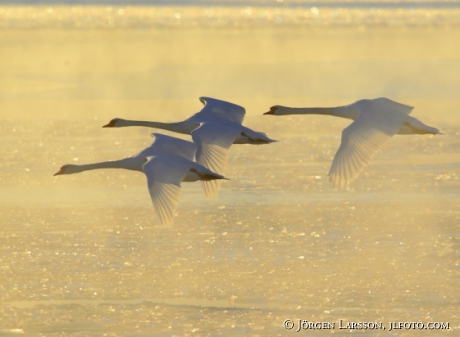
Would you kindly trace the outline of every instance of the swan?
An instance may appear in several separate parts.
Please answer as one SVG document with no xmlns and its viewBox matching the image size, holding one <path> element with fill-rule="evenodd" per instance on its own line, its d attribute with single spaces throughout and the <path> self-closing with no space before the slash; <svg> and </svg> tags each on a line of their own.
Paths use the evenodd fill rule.
<svg viewBox="0 0 460 337">
<path fill-rule="evenodd" d="M 335 188 L 340 189 L 344 188 L 359 175 L 362 170 L 376 152 L 395 134 L 407 135 L 418 134 L 442 134 L 438 129 L 426 125 L 417 119 L 409 115 L 414 108 L 382 97 L 374 99 L 363 99 L 349 105 L 336 107 L 330 107 L 294 108 L 277 105 L 273 106 L 263 115 L 276 115 L 311 114 L 328 115 L 350 119 L 354 121 L 342 132 L 341 144 L 334 158 L 329 172 L 330 180 Z"/>
<path fill-rule="evenodd" d="M 207 97 L 201 97 L 198 99 L 202 102 L 204 106 L 202 110 L 183 121 L 172 123 L 167 123 L 148 121 L 129 120 L 125 119 L 117 118 L 112 119 L 109 123 L 103 126 L 103 128 L 114 127 L 125 127 L 136 126 L 157 128 L 179 133 L 190 135 L 192 131 L 199 127 L 202 122 L 209 121 L 214 121 L 218 122 L 223 120 L 235 123 L 242 124 L 245 116 L 245 109 L 238 105 L 225 101 Z"/>
<path fill-rule="evenodd" d="M 238 105 L 225 101 L 207 97 L 199 97 L 204 106 L 202 110 L 184 121 L 172 123 L 166 123 L 147 121 L 130 120 L 118 118 L 114 118 L 102 128 L 115 127 L 122 127 L 137 126 L 157 128 L 183 134 L 191 135 L 192 131 L 199 127 L 202 123 L 209 122 L 220 124 L 233 125 L 235 128 L 240 126 L 240 134 L 234 139 L 234 144 L 267 144 L 276 141 L 267 137 L 264 133 L 253 131 L 252 129 L 242 126 L 245 114 L 245 109 Z"/>
<path fill-rule="evenodd" d="M 200 97 L 199 99 L 204 105 L 203 109 L 189 118 L 181 122 L 171 123 L 166 123 L 143 121 L 128 120 L 119 118 L 112 119 L 109 123 L 103 126 L 104 128 L 113 127 L 119 127 L 138 126 L 158 128 L 179 133 L 191 135 L 197 146 L 196 162 L 206 167 L 219 174 L 224 175 L 228 157 L 228 150 L 232 144 L 250 144 L 255 145 L 268 144 L 276 141 L 269 138 L 266 134 L 255 131 L 242 125 L 245 115 L 245 109 L 238 105 L 225 101 L 207 97 Z M 202 184 L 207 199 L 212 199 L 216 197 L 221 186 L 221 182 L 216 180 L 214 181 L 203 181 Z"/>
<path fill-rule="evenodd" d="M 133 156 L 119 160 L 80 165 L 69 164 L 62 166 L 54 176 L 66 174 L 72 174 L 95 169 L 112 168 L 125 169 L 143 172 L 147 178 L 147 183 L 152 202 L 156 213 L 163 224 L 172 223 L 180 194 L 180 182 L 209 181 L 221 179 L 227 179 L 220 175 L 215 173 L 203 166 L 193 161 L 196 150 L 195 144 L 191 142 L 161 134 L 153 134 L 155 139 L 151 146 L 143 150 L 139 153 Z"/>
</svg>

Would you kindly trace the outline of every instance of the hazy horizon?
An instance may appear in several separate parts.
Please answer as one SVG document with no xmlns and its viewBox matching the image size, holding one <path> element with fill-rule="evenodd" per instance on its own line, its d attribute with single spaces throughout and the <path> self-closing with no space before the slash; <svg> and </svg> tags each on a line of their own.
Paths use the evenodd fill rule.
<svg viewBox="0 0 460 337">
<path fill-rule="evenodd" d="M 71 6 L 78 5 L 108 5 L 131 6 L 227 6 L 231 7 L 236 6 L 255 6 L 268 7 L 272 6 L 281 7 L 309 7 L 342 8 L 405 8 L 409 9 L 414 8 L 460 8 L 460 1 L 456 0 L 445 0 L 441 1 L 425 0 L 420 0 L 416 1 L 410 0 L 401 0 L 397 1 L 387 0 L 378 0 L 374 1 L 364 0 L 325 0 L 321 1 L 315 0 L 221 0 L 14 0 L 0 0 L 0 5 L 67 5 Z"/>
</svg>

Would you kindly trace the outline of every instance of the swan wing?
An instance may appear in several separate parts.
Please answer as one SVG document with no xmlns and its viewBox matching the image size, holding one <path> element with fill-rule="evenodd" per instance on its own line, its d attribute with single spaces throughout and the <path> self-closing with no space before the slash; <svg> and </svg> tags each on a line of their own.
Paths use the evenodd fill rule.
<svg viewBox="0 0 460 337">
<path fill-rule="evenodd" d="M 408 115 L 411 113 L 414 108 L 414 107 L 400 103 L 384 97 L 379 97 L 381 98 L 374 99 L 375 105 L 374 109 L 377 111 L 385 112 L 389 111 L 395 113 L 407 114 Z"/>
<path fill-rule="evenodd" d="M 194 161 L 197 149 L 195 144 L 192 142 L 158 133 L 152 133 L 152 135 L 155 139 L 151 146 L 143 151 L 142 155 L 146 156 L 156 156 L 170 154 L 174 154 L 189 160 Z"/>
<path fill-rule="evenodd" d="M 223 175 L 228 161 L 228 150 L 241 132 L 240 127 L 210 122 L 201 123 L 201 126 L 192 132 L 192 138 L 197 146 L 196 162 L 216 173 Z M 211 199 L 217 197 L 221 184 L 220 180 L 214 180 L 210 181 L 202 181 L 203 190 L 207 199 Z"/>
<path fill-rule="evenodd" d="M 245 109 L 241 106 L 225 101 L 207 97 L 199 97 L 200 101 L 205 105 L 201 111 L 194 115 L 194 117 L 198 118 L 202 121 L 211 121 L 215 119 L 222 119 L 240 124 L 243 122 L 245 115 Z"/>
<path fill-rule="evenodd" d="M 143 166 L 143 170 L 147 178 L 148 188 L 155 211 L 163 224 L 172 223 L 180 195 L 180 185 L 190 168 L 189 166 L 183 163 L 159 156 L 152 157 L 148 157 L 147 161 Z"/>
<path fill-rule="evenodd" d="M 401 113 L 390 111 L 384 114 L 378 110 L 367 111 L 364 113 L 360 112 L 356 120 L 346 128 L 342 132 L 341 144 L 333 160 L 329 174 L 334 187 L 338 189 L 343 189 L 353 180 L 357 177 L 373 156 L 393 135 L 397 133 L 402 124 Z"/>
</svg>

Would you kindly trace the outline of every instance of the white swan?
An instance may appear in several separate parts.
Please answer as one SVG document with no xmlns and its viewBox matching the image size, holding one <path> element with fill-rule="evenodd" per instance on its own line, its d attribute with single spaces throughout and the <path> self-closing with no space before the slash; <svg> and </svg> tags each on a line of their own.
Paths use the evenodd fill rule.
<svg viewBox="0 0 460 337">
<path fill-rule="evenodd" d="M 250 144 L 257 145 L 275 142 L 276 141 L 268 138 L 266 134 L 254 131 L 242 125 L 245 114 L 245 109 L 238 105 L 224 101 L 207 97 L 200 97 L 200 100 L 204 105 L 203 109 L 189 118 L 181 122 L 171 123 L 166 123 L 129 120 L 117 118 L 113 119 L 102 127 L 119 127 L 138 126 L 158 128 L 179 133 L 187 134 L 191 135 L 198 148 L 196 158 L 196 162 L 219 174 L 224 175 L 228 156 L 228 150 L 232 144 Z M 221 185 L 221 181 L 203 181 L 202 183 L 206 198 L 211 199 L 216 197 Z"/>
<path fill-rule="evenodd" d="M 156 128 L 162 129 L 178 133 L 186 134 L 190 135 L 192 131 L 199 127 L 201 123 L 208 121 L 214 121 L 216 122 L 227 121 L 239 124 L 242 124 L 245 116 L 245 109 L 238 105 L 221 100 L 205 97 L 200 97 L 199 99 L 204 105 L 203 109 L 199 112 L 193 115 L 184 121 L 172 123 L 167 123 L 148 121 L 127 120 L 127 119 L 116 118 L 112 119 L 109 123 L 103 126 L 103 128 L 112 127 L 125 127 L 136 126 Z"/>
<path fill-rule="evenodd" d="M 364 99 L 345 106 L 325 108 L 293 108 L 276 105 L 271 107 L 269 111 L 263 114 L 272 115 L 315 114 L 335 116 L 355 120 L 348 127 L 343 130 L 341 144 L 334 158 L 329 172 L 330 178 L 335 188 L 342 189 L 357 177 L 376 151 L 380 150 L 387 141 L 395 134 L 407 135 L 412 134 L 442 134 L 438 129 L 426 125 L 417 119 L 409 115 L 413 107 L 396 102 L 386 98 L 378 98 L 374 99 Z"/>
<path fill-rule="evenodd" d="M 184 140 L 160 134 L 152 134 L 156 137 L 152 145 L 134 156 L 119 160 L 102 162 L 82 165 L 76 165 L 70 164 L 62 166 L 58 172 L 53 175 L 72 174 L 89 170 L 105 168 L 119 168 L 144 172 L 147 178 L 148 187 L 153 205 L 156 212 L 162 223 L 172 223 L 175 210 L 177 206 L 180 194 L 180 184 L 182 181 L 187 182 L 193 182 L 199 180 L 206 181 L 210 181 L 218 179 L 227 179 L 220 175 L 215 173 L 200 164 L 193 162 L 196 150 L 195 144 Z"/>
</svg>

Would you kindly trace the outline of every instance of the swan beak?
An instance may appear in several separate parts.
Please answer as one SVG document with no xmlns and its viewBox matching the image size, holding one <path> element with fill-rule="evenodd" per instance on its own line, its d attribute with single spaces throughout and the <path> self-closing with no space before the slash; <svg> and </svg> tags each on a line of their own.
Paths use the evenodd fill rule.
<svg viewBox="0 0 460 337">
<path fill-rule="evenodd" d="M 264 114 L 264 115 L 268 115 L 273 114 L 275 113 L 276 109 L 275 107 L 271 107 L 269 111 L 265 113 Z"/>
<path fill-rule="evenodd" d="M 108 124 L 104 125 L 103 128 L 110 127 L 114 127 L 115 121 L 113 120 L 111 120 Z"/>
<path fill-rule="evenodd" d="M 54 174 L 53 176 L 55 176 L 59 175 L 64 174 L 65 169 L 62 167 L 59 171 Z"/>
</svg>

